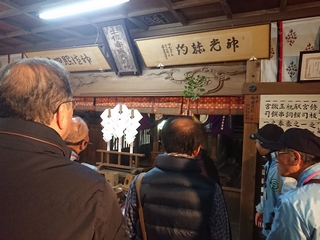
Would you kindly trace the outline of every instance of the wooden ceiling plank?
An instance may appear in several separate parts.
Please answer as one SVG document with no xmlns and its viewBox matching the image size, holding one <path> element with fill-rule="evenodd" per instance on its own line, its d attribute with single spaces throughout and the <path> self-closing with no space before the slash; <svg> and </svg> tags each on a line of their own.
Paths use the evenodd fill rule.
<svg viewBox="0 0 320 240">
<path fill-rule="evenodd" d="M 280 3 L 280 12 L 282 12 L 286 11 L 287 5 L 287 0 L 281 0 Z"/>
<path fill-rule="evenodd" d="M 32 30 L 24 26 L 22 26 L 22 25 L 7 19 L 1 19 L 1 22 L 4 22 L 6 24 L 14 27 L 25 32 L 27 33 L 25 34 L 29 34 L 31 31 Z"/>
<path fill-rule="evenodd" d="M 180 13 L 175 10 L 174 9 L 172 5 L 172 2 L 169 0 L 161 0 L 163 3 L 173 15 L 180 23 L 184 26 L 188 25 L 188 22 L 184 16 Z"/>
<path fill-rule="evenodd" d="M 32 33 L 35 35 L 48 40 L 50 41 L 57 42 L 61 42 L 61 40 L 48 35 L 43 33 Z"/>
<path fill-rule="evenodd" d="M 258 25 L 269 23 L 282 20 L 287 20 L 303 18 L 307 17 L 318 16 L 320 11 L 320 6 L 318 7 L 313 7 L 304 11 L 299 10 L 282 12 L 280 13 L 278 9 L 277 12 L 273 12 L 269 14 L 265 14 L 251 15 L 257 12 L 252 12 L 250 16 L 237 17 L 242 14 L 234 14 L 232 19 L 222 20 L 221 21 L 221 17 L 215 18 L 209 18 L 201 20 L 201 24 L 196 24 L 200 21 L 189 21 L 189 26 L 177 26 L 171 27 L 168 24 L 167 27 L 159 30 L 160 29 L 149 28 L 149 31 L 145 32 L 130 32 L 133 39 L 154 37 L 159 36 L 166 36 L 207 31 L 224 29 L 228 29 L 236 27 L 240 27 Z"/>
<path fill-rule="evenodd" d="M 55 26 L 57 25 L 51 26 L 52 25 L 49 25 L 45 26 L 31 29 L 31 31 L 29 32 L 23 31 L 25 30 L 20 30 L 8 33 L 7 36 L 10 37 L 25 35 L 31 33 L 36 34 L 34 33 L 39 33 L 56 30 L 60 30 L 62 28 L 59 26 Z M 88 24 L 87 21 L 72 21 L 74 22 L 64 24 L 64 28 L 76 27 L 79 26 L 86 25 Z M 2 39 L 5 37 L 0 36 L 0 39 Z"/>
<path fill-rule="evenodd" d="M 67 42 L 57 42 L 47 41 L 40 43 L 39 43 L 35 46 L 24 45 L 20 46 L 14 48 L 9 46 L 6 48 L 0 48 L 1 55 L 2 54 L 8 54 L 26 52 L 42 51 L 49 50 L 60 49 L 74 47 L 78 46 L 80 47 L 86 45 L 88 45 L 88 40 L 85 40 L 77 38 L 69 39 L 69 41 Z M 89 40 L 93 43 L 92 44 L 96 43 L 96 44 L 100 45 L 104 44 L 102 40 L 95 42 L 96 38 L 97 37 L 92 35 Z"/>
<path fill-rule="evenodd" d="M 226 16 L 227 16 L 228 19 L 232 19 L 232 12 L 230 6 L 226 1 L 227 0 L 220 0 L 220 3 L 224 11 Z"/>
<path fill-rule="evenodd" d="M 162 12 L 167 12 L 168 10 L 168 8 L 164 7 L 160 7 L 156 8 L 142 9 L 135 11 L 129 12 L 128 15 L 130 17 L 137 17 L 147 15 L 151 15 Z"/>
<path fill-rule="evenodd" d="M 186 1 L 181 1 L 173 3 L 172 4 L 173 9 L 177 10 L 178 9 L 189 8 L 194 7 L 201 6 L 205 4 L 209 4 L 220 3 L 221 0 L 201 0 L 203 1 L 197 0 L 188 0 L 190 1 L 184 0 Z"/>
<path fill-rule="evenodd" d="M 251 24 L 252 25 L 256 23 L 261 24 L 269 22 L 271 17 L 276 17 L 276 19 L 282 20 L 286 18 L 283 14 L 289 15 L 286 13 L 281 13 L 278 17 L 272 13 L 269 18 L 267 14 L 262 16 L 267 18 L 263 21 L 262 17 L 261 12 L 253 12 L 248 15 L 249 20 L 244 16 L 240 18 L 235 18 L 236 15 L 233 16 L 236 21 L 237 22 L 233 22 L 232 19 L 225 22 L 221 21 L 221 17 L 215 18 L 209 18 L 201 21 L 206 25 L 200 26 L 184 26 L 187 28 L 183 31 L 181 33 L 197 30 L 208 29 L 208 30 L 213 29 L 217 29 L 225 27 L 229 27 L 240 26 L 246 24 Z M 310 10 L 311 11 L 307 10 L 308 14 L 305 12 L 300 12 L 298 11 L 293 14 L 298 13 L 300 17 L 308 17 L 308 15 L 314 16 L 318 15 L 315 12 L 320 10 L 314 7 L 320 4 L 312 4 Z M 39 27 L 41 28 L 32 29 L 32 32 L 42 32 L 54 30 L 60 28 L 51 26 Z M 168 34 L 176 33 L 180 33 L 179 27 L 172 31 L 169 25 L 166 25 L 166 29 L 168 29 Z M 82 25 L 83 23 L 76 22 L 78 23 L 66 23 L 65 28 L 69 27 Z M 17 36 L 25 34 L 23 31 L 17 31 L 12 33 L 8 36 Z M 145 32 L 141 33 L 141 36 L 155 36 L 153 30 L 149 33 Z M 251 19 L 254 14 L 258 15 L 255 18 Z M 0 40 L 4 38 L 4 36 L 0 36 Z M 207 25 L 205 24 L 206 20 L 208 23 Z M 99 19 L 100 22 L 104 19 Z M 189 25 L 192 23 L 190 21 Z M 214 24 L 211 23 L 214 22 Z"/>
<path fill-rule="evenodd" d="M 26 15 L 31 18 L 35 19 L 43 23 L 51 25 L 50 24 L 49 22 L 39 18 L 27 12 L 39 8 L 39 6 L 43 6 L 45 4 L 41 3 L 41 5 L 37 4 L 32 5 L 27 8 L 23 8 L 20 6 L 8 0 L 5 0 L 1 2 L 1 3 L 9 7 L 13 8 L 12 10 L 8 11 L 11 15 L 10 17 L 22 14 Z M 26 27 L 8 20 L 6 19 L 2 19 L 2 22 L 4 22 L 19 29 L 26 31 L 29 33 L 30 33 L 31 29 L 26 28 Z M 86 39 L 86 36 L 75 31 L 69 30 L 65 30 L 60 26 L 57 28 L 69 34 L 82 38 Z M 29 9 L 28 10 L 28 11 L 25 10 Z"/>
<path fill-rule="evenodd" d="M 4 22 L 9 25 L 14 26 L 14 27 L 19 29 L 25 31 L 25 34 L 31 34 L 31 29 L 26 28 L 26 27 L 19 24 L 13 22 L 6 19 L 3 19 L 0 21 Z M 88 37 L 84 35 L 72 30 L 68 29 L 64 29 L 60 27 L 58 28 L 60 30 L 65 32 L 71 35 L 72 35 L 85 39 Z M 51 36 L 50 38 L 46 37 L 45 38 L 49 40 L 53 40 L 53 38 Z M 42 34 L 41 37 L 46 36 L 45 34 Z M 53 41 L 57 41 L 57 38 L 56 40 Z"/>
<path fill-rule="evenodd" d="M 9 17 L 13 17 L 17 15 L 20 15 L 21 13 L 22 12 L 15 9 L 11 9 L 9 10 L 1 11 L 0 14 L 0 19 L 3 19 Z"/>
<path fill-rule="evenodd" d="M 135 24 L 139 27 L 141 27 L 139 28 L 145 31 L 148 31 L 149 28 L 148 27 L 144 22 L 138 19 L 133 18 L 129 17 L 127 17 L 128 20 Z"/>
<path fill-rule="evenodd" d="M 85 39 L 88 37 L 76 31 L 68 29 L 60 28 L 60 30 L 66 33 L 80 38 Z"/>
<path fill-rule="evenodd" d="M 302 11 L 303 10 L 307 11 L 307 9 L 311 9 L 320 7 L 320 1 L 318 1 L 316 2 L 307 3 L 292 5 L 294 6 L 287 6 L 286 11 L 291 11 L 298 10 Z"/>
<path fill-rule="evenodd" d="M 16 4 L 9 0 L 1 0 L 1 4 L 2 4 L 8 7 L 15 9 L 16 11 L 20 11 L 21 13 L 22 7 Z"/>
<path fill-rule="evenodd" d="M 128 16 L 128 14 L 122 9 L 118 9 L 118 13 L 119 12 L 126 18 L 130 21 L 135 24 L 141 29 L 145 31 L 149 30 L 148 29 L 148 26 L 142 21 Z"/>
<path fill-rule="evenodd" d="M 29 40 L 19 37 L 14 37 L 16 38 L 12 38 L 22 42 L 35 46 L 37 43 L 33 41 Z"/>
<path fill-rule="evenodd" d="M 13 48 L 13 46 L 3 42 L 0 42 L 0 45 L 3 45 L 9 48 Z M 10 40 L 12 38 L 7 38 Z"/>
<path fill-rule="evenodd" d="M 0 37 L 6 37 L 8 35 L 2 31 L 0 31 Z"/>
</svg>

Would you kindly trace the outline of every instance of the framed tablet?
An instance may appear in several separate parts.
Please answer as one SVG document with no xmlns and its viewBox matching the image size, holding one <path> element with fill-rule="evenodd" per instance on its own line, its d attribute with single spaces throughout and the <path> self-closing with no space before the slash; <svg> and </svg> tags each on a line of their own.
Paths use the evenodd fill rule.
<svg viewBox="0 0 320 240">
<path fill-rule="evenodd" d="M 309 81 L 319 81 L 320 79 L 320 51 L 303 51 L 301 52 L 300 53 L 299 61 L 298 78 L 298 82 Z"/>
</svg>

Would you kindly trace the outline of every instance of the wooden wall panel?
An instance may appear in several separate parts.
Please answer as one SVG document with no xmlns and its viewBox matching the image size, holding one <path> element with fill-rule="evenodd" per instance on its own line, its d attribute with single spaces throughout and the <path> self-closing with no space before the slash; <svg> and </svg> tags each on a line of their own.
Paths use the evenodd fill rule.
<svg viewBox="0 0 320 240">
<path fill-rule="evenodd" d="M 141 76 L 127 76 L 119 77 L 113 72 L 87 73 L 71 74 L 71 84 L 73 91 L 75 97 L 120 97 L 137 96 L 141 97 L 150 96 L 183 96 L 185 76 L 198 76 L 196 75 L 206 76 L 208 80 L 208 84 L 204 86 L 205 90 L 203 96 L 242 96 L 243 83 L 245 82 L 245 76 L 246 68 L 245 63 L 241 62 L 235 64 L 207 65 L 188 67 L 182 67 L 158 69 L 144 69 Z"/>
</svg>

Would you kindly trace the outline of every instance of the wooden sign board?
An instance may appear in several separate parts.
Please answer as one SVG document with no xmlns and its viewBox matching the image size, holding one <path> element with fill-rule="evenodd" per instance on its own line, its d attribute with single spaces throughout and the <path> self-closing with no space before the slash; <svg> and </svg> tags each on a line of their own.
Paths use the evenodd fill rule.
<svg viewBox="0 0 320 240">
<path fill-rule="evenodd" d="M 110 54 L 113 58 L 114 64 L 115 65 L 113 68 L 117 75 L 135 74 L 136 75 L 140 74 L 141 72 L 140 68 L 136 59 L 134 53 L 131 42 L 130 41 L 129 34 L 124 23 L 124 22 L 116 24 L 102 27 L 103 36 L 105 37 L 106 45 L 105 43 L 106 48 Z"/>
<path fill-rule="evenodd" d="M 320 136 L 320 114 L 319 110 L 320 102 L 320 95 L 261 95 L 260 110 L 260 117 L 259 128 L 269 123 L 273 123 L 281 127 L 285 130 L 294 127 L 311 130 L 315 135 Z"/>
<path fill-rule="evenodd" d="M 53 50 L 34 52 L 24 53 L 28 58 L 39 57 L 43 58 L 52 59 L 60 63 L 65 66 L 68 71 L 72 72 L 95 71 L 102 71 L 111 69 L 103 54 L 101 50 L 98 46 L 87 46 L 89 47 L 84 47 L 64 49 Z"/>
<path fill-rule="evenodd" d="M 244 116 L 244 122 L 247 123 L 259 123 L 259 114 L 260 100 L 260 96 L 258 95 L 245 95 L 245 99 Z"/>
<path fill-rule="evenodd" d="M 199 33 L 151 39 L 143 39 L 135 41 L 147 67 L 156 67 L 160 64 L 167 66 L 221 62 L 230 61 L 247 60 L 254 56 L 257 59 L 269 58 L 270 38 L 270 24 L 266 25 L 262 25 L 250 27 L 232 29 Z"/>
</svg>

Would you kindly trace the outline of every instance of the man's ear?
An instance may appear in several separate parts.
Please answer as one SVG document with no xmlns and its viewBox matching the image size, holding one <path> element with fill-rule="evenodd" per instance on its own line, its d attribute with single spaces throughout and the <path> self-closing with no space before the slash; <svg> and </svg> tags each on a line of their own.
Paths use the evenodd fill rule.
<svg viewBox="0 0 320 240">
<path fill-rule="evenodd" d="M 193 157 L 195 157 L 199 154 L 201 147 L 200 145 L 198 148 L 193 151 L 192 156 Z"/>
<path fill-rule="evenodd" d="M 303 158 L 302 160 L 301 155 L 299 152 L 295 151 L 293 151 L 294 159 L 294 165 L 297 165 L 301 163 L 301 160 L 303 163 Z"/>
<path fill-rule="evenodd" d="M 67 104 L 61 104 L 58 109 L 56 113 L 55 112 L 56 118 L 56 123 L 59 128 L 59 129 L 63 130 L 65 128 L 64 124 L 65 126 L 65 115 L 66 107 L 65 105 Z"/>
<path fill-rule="evenodd" d="M 80 148 L 81 151 L 84 151 L 85 150 L 87 146 L 87 143 L 84 139 L 81 143 Z"/>
<path fill-rule="evenodd" d="M 56 129 L 62 138 L 63 139 L 65 139 L 69 132 L 71 122 L 72 114 L 69 113 L 70 109 L 67 108 L 71 107 L 66 104 L 61 104 L 58 109 L 54 116 L 54 118 L 55 124 L 57 129 Z"/>
</svg>

